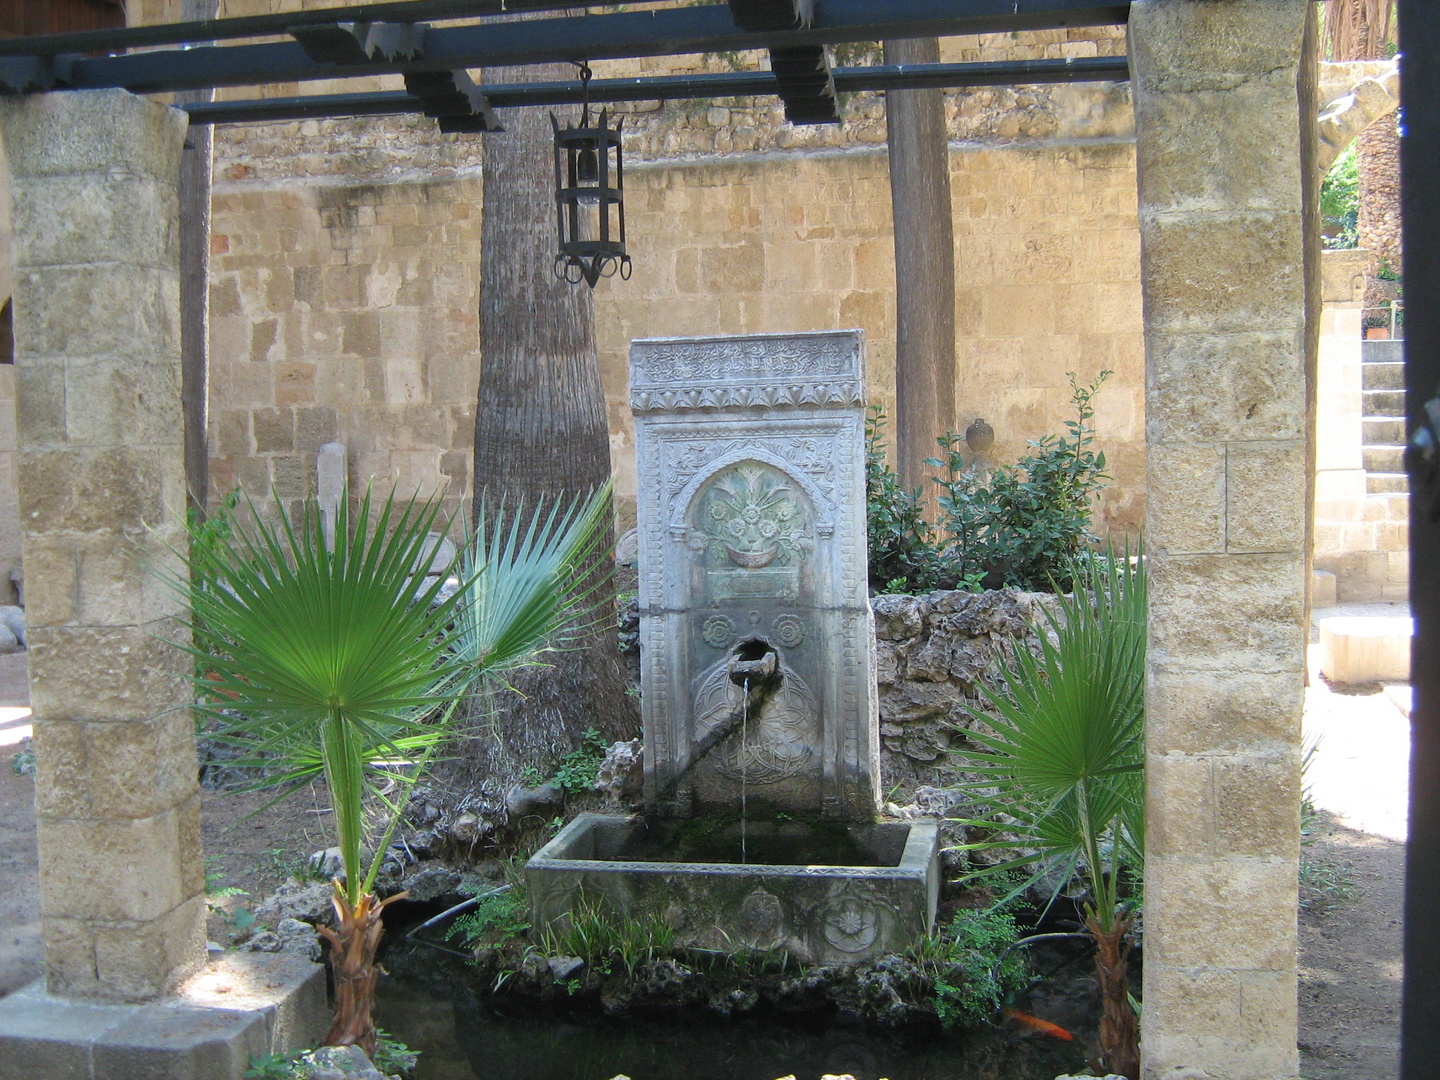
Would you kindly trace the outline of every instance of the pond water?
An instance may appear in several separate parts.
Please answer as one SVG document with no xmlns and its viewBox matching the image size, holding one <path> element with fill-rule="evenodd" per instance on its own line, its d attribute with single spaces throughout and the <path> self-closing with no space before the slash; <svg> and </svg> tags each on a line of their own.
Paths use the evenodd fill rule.
<svg viewBox="0 0 1440 1080">
<path fill-rule="evenodd" d="M 852 1074 L 860 1080 L 1052 1080 L 1058 1074 L 1083 1067 L 1082 1046 L 1009 1031 L 988 1031 L 978 1035 L 929 1032 L 904 1035 L 837 1026 L 815 1026 L 754 1017 L 731 1021 L 663 1017 L 623 1018 L 553 1007 L 480 1001 L 462 962 L 431 950 L 405 949 L 385 959 L 392 976 L 381 981 L 375 1015 L 377 1024 L 420 1051 L 419 1080 L 610 1080 L 621 1073 L 635 1080 L 773 1080 L 793 1074 L 800 1080 L 818 1080 L 824 1074 Z"/>
</svg>

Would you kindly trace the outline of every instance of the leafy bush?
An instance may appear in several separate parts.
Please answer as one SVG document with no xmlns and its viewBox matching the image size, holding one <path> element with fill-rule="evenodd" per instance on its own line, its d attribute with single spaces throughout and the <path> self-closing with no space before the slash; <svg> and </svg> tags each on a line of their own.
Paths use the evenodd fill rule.
<svg viewBox="0 0 1440 1080">
<path fill-rule="evenodd" d="M 1358 159 L 1358 143 L 1353 143 L 1334 162 L 1323 181 L 1321 189 L 1321 214 L 1324 227 L 1325 246 L 1333 249 L 1358 247 L 1357 227 L 1359 196 Z"/>
<path fill-rule="evenodd" d="M 871 588 L 882 592 L 921 592 L 938 588 L 975 590 L 1003 585 L 1033 590 L 1070 589 L 1072 561 L 1095 540 L 1090 530 L 1092 501 L 1107 480 L 1105 454 L 1094 452 L 1093 399 L 1111 372 L 1103 370 L 1090 385 L 1081 385 L 1072 371 L 1069 376 L 1076 419 L 1065 422 L 1066 433 L 1027 443 L 1030 452 L 1012 467 L 998 467 L 988 474 L 974 470 L 961 451 L 965 439 L 952 431 L 936 439 L 945 456 L 926 459 L 929 465 L 944 472 L 933 479 L 938 488 L 939 527 L 927 521 L 923 492 L 906 490 L 885 461 L 884 412 L 876 405 L 869 410 L 866 432 L 867 506 Z"/>
<path fill-rule="evenodd" d="M 953 921 L 911 954 L 930 980 L 937 1014 L 943 1025 L 973 1027 L 992 1022 L 999 1009 L 1025 986 L 1027 973 L 1023 956 L 1011 948 L 1019 936 L 1012 916 L 1000 911 L 961 911 Z"/>
<path fill-rule="evenodd" d="M 886 442 L 881 434 L 886 422 L 882 406 L 874 405 L 867 411 L 865 437 L 866 441 L 866 476 L 869 576 L 871 587 L 877 591 L 896 593 L 915 593 L 941 587 L 943 570 L 933 528 L 924 516 L 923 492 L 904 490 L 897 473 L 886 463 Z"/>
<path fill-rule="evenodd" d="M 382 1029 L 376 1029 L 377 1038 L 375 1052 L 372 1057 L 373 1063 L 379 1071 L 385 1074 L 412 1077 L 421 1052 L 412 1049 Z"/>
</svg>

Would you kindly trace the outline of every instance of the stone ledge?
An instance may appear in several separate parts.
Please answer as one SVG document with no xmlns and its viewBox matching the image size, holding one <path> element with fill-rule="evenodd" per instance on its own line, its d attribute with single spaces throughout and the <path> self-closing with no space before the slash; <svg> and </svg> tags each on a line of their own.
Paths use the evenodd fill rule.
<svg viewBox="0 0 1440 1080">
<path fill-rule="evenodd" d="M 1379 681 L 1408 682 L 1410 678 L 1411 642 L 1414 622 L 1410 617 L 1336 616 L 1320 619 L 1318 623 L 1321 673 L 1333 682 L 1352 684 Z"/>
<path fill-rule="evenodd" d="M 235 953 L 220 957 L 179 987 L 173 996 L 142 1005 L 110 1005 L 63 999 L 47 994 L 40 980 L 0 1001 L 0 1080 L 241 1080 L 252 1054 L 278 1053 L 317 1042 L 329 1017 L 324 967 L 292 954 Z"/>
</svg>

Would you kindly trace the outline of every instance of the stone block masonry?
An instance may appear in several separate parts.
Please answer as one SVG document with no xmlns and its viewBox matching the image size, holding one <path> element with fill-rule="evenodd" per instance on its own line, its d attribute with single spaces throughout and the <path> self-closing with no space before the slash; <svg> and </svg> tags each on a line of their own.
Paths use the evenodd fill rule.
<svg viewBox="0 0 1440 1080">
<path fill-rule="evenodd" d="M 1300 729 L 1304 674 L 1310 343 L 1306 275 L 1308 144 L 1303 132 L 1315 116 L 1311 6 L 1286 0 L 1138 0 L 1130 18 L 1146 349 L 1147 509 L 1150 580 L 1150 636 L 1147 678 L 1146 932 L 1142 1075 L 1148 1080 L 1280 1080 L 1297 1077 L 1297 874 L 1299 843 Z"/>
<path fill-rule="evenodd" d="M 186 705 L 186 658 L 166 642 L 178 604 L 150 572 L 183 544 L 185 497 L 180 406 L 176 176 L 186 124 L 182 114 L 118 90 L 36 96 L 0 102 L 0 128 L 12 177 L 19 499 L 29 624 L 29 673 L 37 764 L 36 795 L 47 988 L 51 993 L 76 998 L 139 1002 L 164 993 L 204 963 L 204 880 L 192 721 Z"/>
</svg>

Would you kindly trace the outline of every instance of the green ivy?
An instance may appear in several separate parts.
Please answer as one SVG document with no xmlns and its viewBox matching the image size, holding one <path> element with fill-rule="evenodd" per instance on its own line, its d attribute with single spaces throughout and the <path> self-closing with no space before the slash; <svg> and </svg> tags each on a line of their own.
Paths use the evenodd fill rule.
<svg viewBox="0 0 1440 1080">
<path fill-rule="evenodd" d="M 590 728 L 583 733 L 580 746 L 563 756 L 554 778 L 566 791 L 574 793 L 592 790 L 598 777 L 598 772 L 608 747 L 604 739 L 596 729 Z"/>
</svg>

